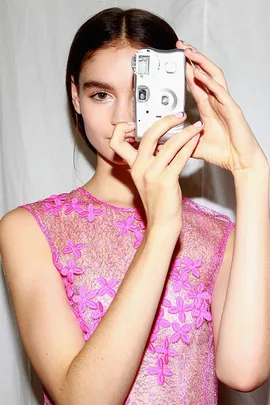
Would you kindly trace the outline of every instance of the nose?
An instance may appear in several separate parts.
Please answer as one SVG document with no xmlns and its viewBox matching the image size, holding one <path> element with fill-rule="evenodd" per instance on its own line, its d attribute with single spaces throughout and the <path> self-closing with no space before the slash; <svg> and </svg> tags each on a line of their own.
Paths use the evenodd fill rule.
<svg viewBox="0 0 270 405">
<path fill-rule="evenodd" d="M 124 99 L 120 101 L 120 100 L 115 103 L 114 109 L 112 115 L 111 121 L 112 125 L 116 125 L 117 122 L 126 122 L 135 121 L 135 107 L 133 97 L 131 101 L 131 99 Z"/>
</svg>

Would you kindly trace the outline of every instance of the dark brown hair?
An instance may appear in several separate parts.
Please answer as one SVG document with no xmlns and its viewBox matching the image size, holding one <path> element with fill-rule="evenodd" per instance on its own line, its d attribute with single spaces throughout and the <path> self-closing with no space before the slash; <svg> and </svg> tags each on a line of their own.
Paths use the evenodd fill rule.
<svg viewBox="0 0 270 405">
<path fill-rule="evenodd" d="M 106 9 L 98 13 L 89 19 L 80 27 L 75 36 L 71 45 L 67 63 L 66 76 L 66 88 L 68 100 L 68 104 L 72 119 L 79 132 L 92 151 L 96 153 L 96 150 L 87 138 L 84 127 L 83 117 L 75 111 L 72 101 L 71 88 L 71 76 L 73 76 L 75 85 L 79 88 L 79 76 L 82 69 L 86 63 L 90 61 L 97 51 L 103 49 L 115 46 L 119 47 L 124 46 L 139 47 L 150 47 L 160 49 L 172 49 L 176 47 L 177 35 L 171 26 L 164 20 L 158 16 L 145 10 L 132 8 L 126 10 L 115 7 Z"/>
</svg>

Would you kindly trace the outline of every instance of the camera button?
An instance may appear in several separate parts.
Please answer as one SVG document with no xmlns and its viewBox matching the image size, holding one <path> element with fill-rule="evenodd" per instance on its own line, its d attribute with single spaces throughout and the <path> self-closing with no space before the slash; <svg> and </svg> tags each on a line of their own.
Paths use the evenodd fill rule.
<svg viewBox="0 0 270 405">
<path fill-rule="evenodd" d="M 176 64 L 177 63 L 171 62 L 167 62 L 165 65 L 165 70 L 166 72 L 171 74 L 176 72 L 177 67 Z"/>
</svg>

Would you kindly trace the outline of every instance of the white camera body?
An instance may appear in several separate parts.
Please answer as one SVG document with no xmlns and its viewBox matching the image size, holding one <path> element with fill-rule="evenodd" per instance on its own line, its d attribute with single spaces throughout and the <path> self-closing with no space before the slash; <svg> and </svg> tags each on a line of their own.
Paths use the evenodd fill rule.
<svg viewBox="0 0 270 405">
<path fill-rule="evenodd" d="M 135 74 L 134 87 L 135 118 L 136 126 L 136 141 L 140 142 L 147 129 L 164 116 L 185 110 L 186 88 L 186 58 L 183 50 L 179 49 L 166 50 L 162 50 L 151 48 L 145 48 L 137 51 L 132 58 L 131 66 Z M 167 141 L 171 136 L 180 132 L 184 128 L 184 124 L 172 128 L 168 131 L 159 139 L 158 143 L 161 144 Z"/>
</svg>

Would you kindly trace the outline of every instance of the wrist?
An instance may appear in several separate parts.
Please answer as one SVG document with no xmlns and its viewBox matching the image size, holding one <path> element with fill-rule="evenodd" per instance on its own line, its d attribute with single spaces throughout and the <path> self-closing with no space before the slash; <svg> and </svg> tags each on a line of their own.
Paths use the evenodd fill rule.
<svg viewBox="0 0 270 405">
<path fill-rule="evenodd" d="M 256 187 L 260 184 L 264 184 L 269 183 L 269 179 L 270 171 L 268 163 L 267 163 L 257 168 L 253 168 L 238 170 L 232 173 L 234 180 L 235 185 L 236 187 L 245 186 L 256 186 Z"/>
<path fill-rule="evenodd" d="M 179 237 L 180 236 L 182 227 L 181 224 L 176 227 L 175 224 L 168 226 L 169 225 L 164 226 L 156 224 L 148 227 L 147 228 L 145 233 L 145 237 L 152 240 L 157 242 L 158 243 L 166 244 L 176 243 L 176 242 Z"/>
</svg>

